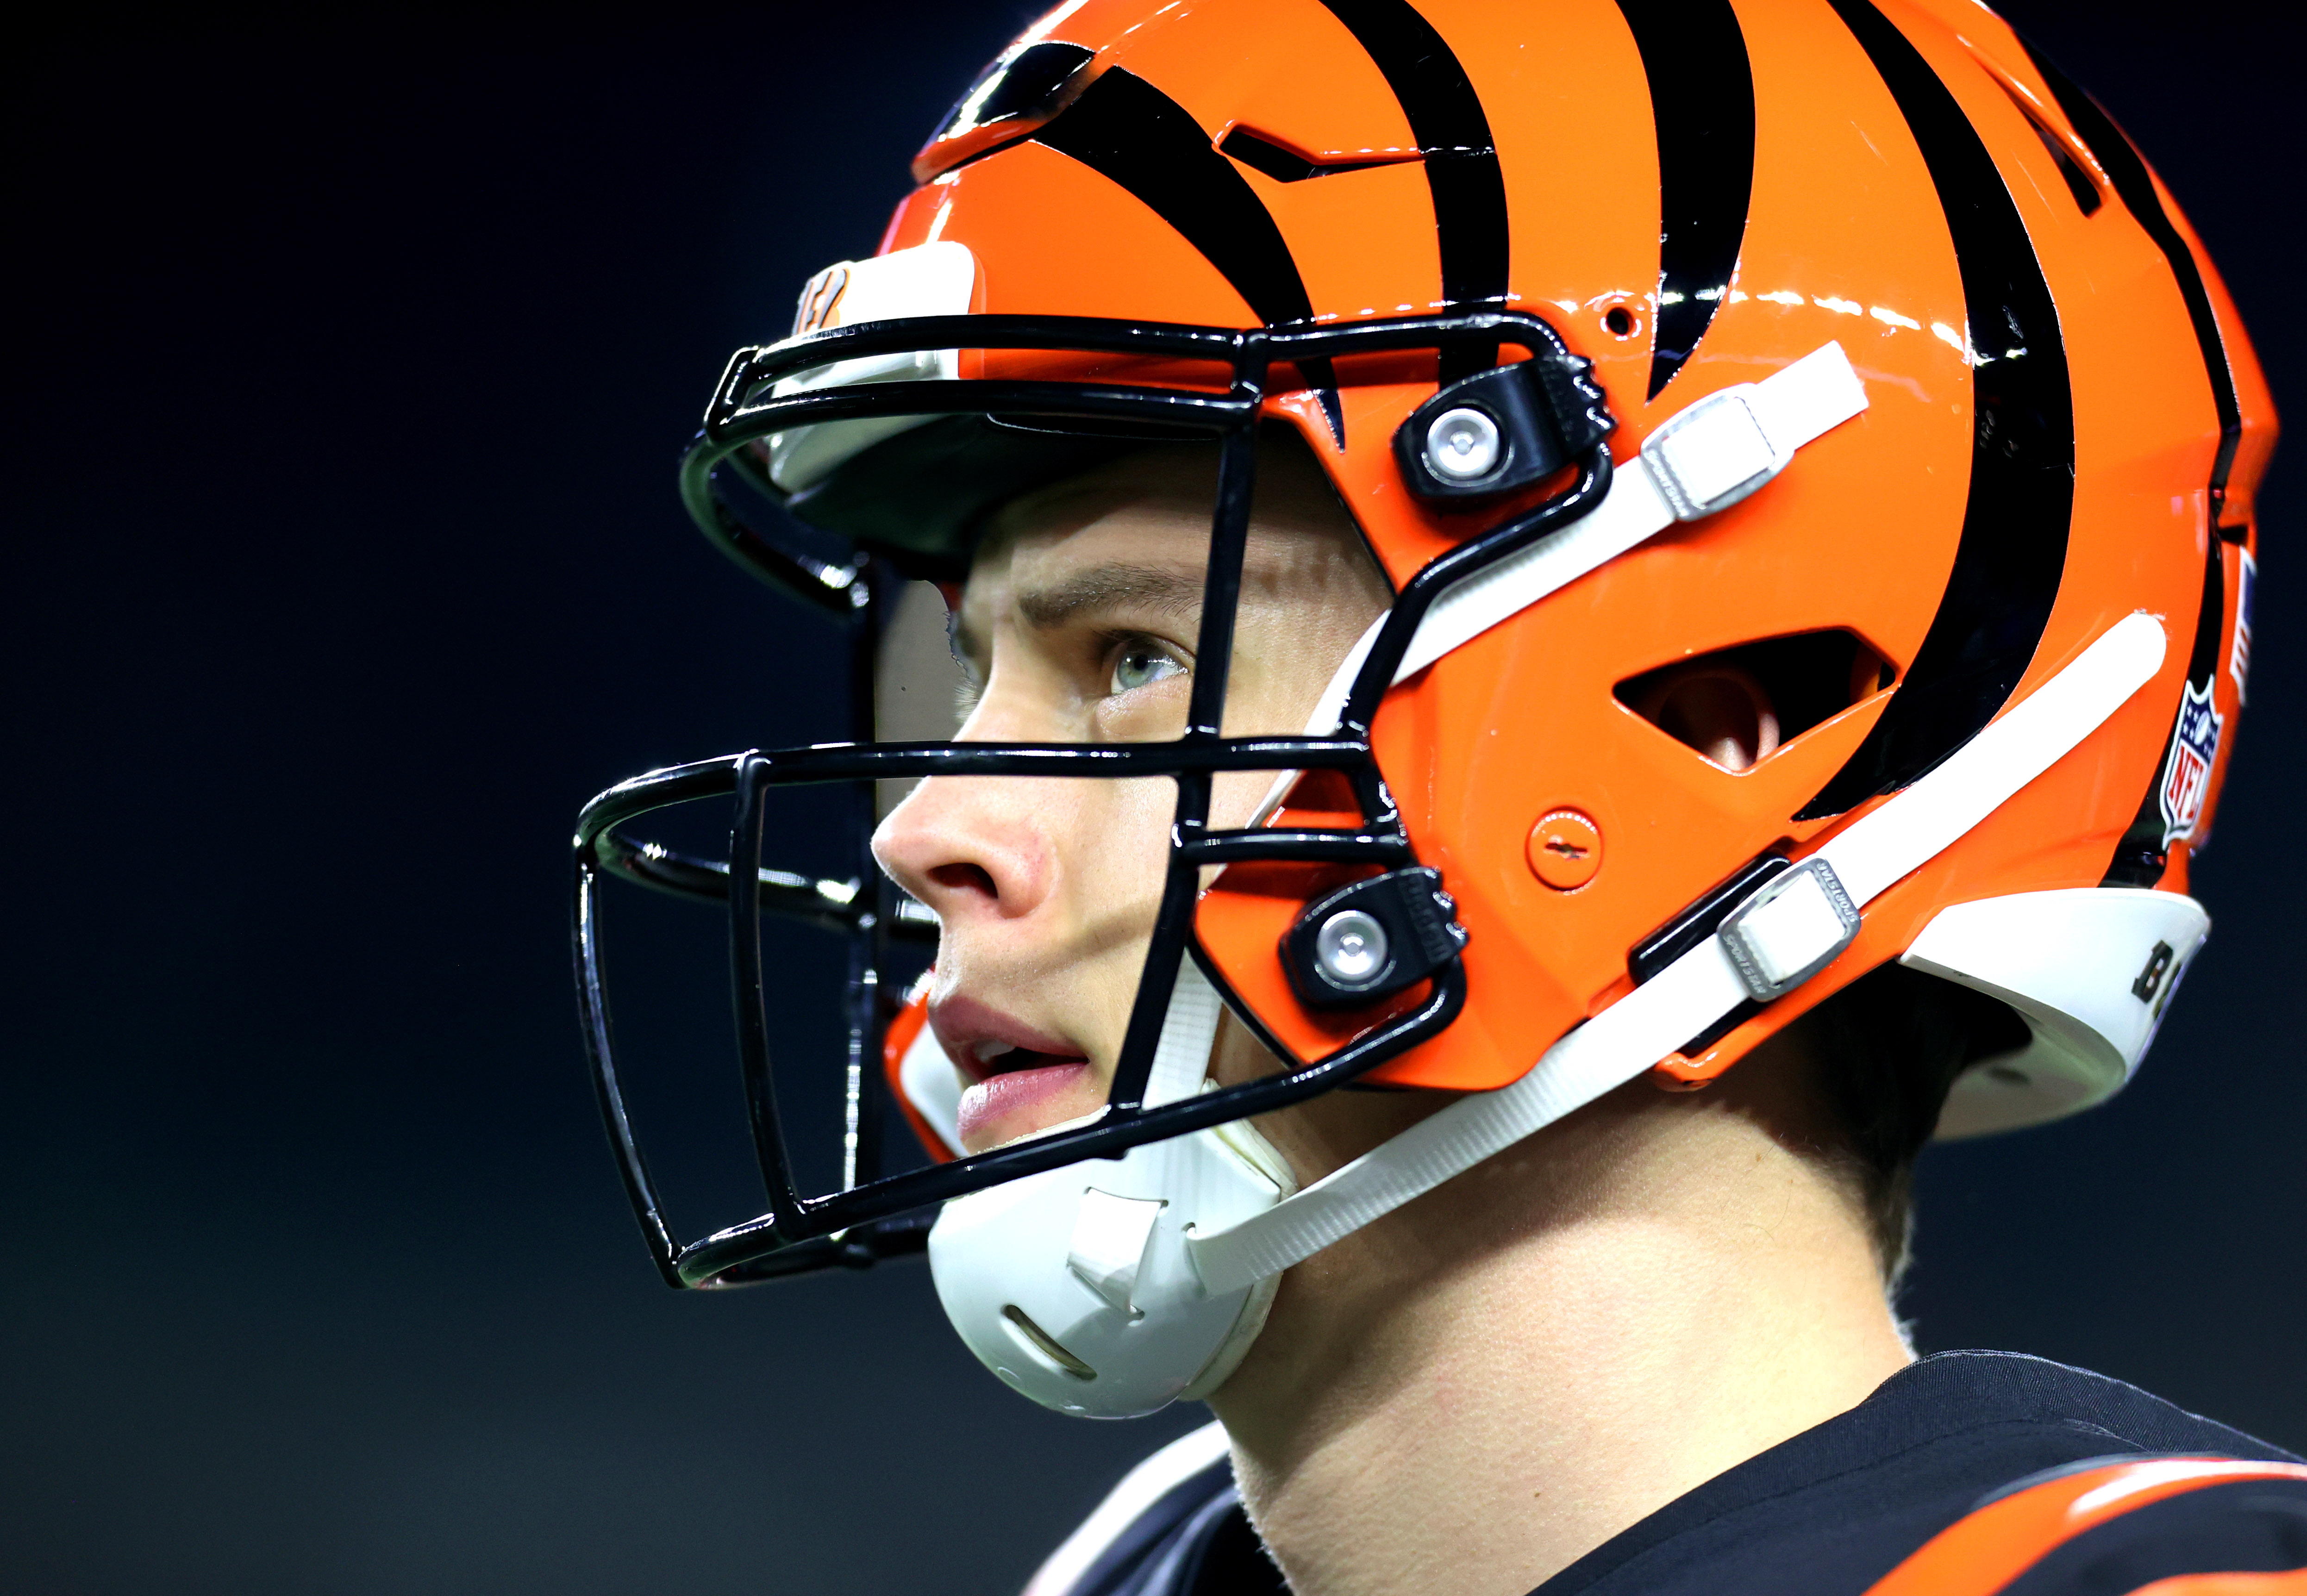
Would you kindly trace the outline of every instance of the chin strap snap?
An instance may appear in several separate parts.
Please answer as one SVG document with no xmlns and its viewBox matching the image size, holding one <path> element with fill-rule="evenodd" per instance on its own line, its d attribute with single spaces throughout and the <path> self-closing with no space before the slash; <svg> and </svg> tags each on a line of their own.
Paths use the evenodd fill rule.
<svg viewBox="0 0 2307 1596">
<path fill-rule="evenodd" d="M 1238 1291 L 1291 1266 L 1649 1069 L 1745 1001 L 1775 999 L 1822 969 L 1855 939 L 1865 905 L 1943 851 L 2084 741 L 2161 669 L 2167 644 L 2160 622 L 2142 612 L 2125 618 L 1929 774 L 1858 819 L 1806 859 L 1761 886 L 1726 918 L 1722 927 L 1615 1004 L 1561 1039 L 1521 1079 L 1496 1091 L 1469 1094 L 1299 1193 L 1222 1231 L 1189 1237 L 1186 1252 L 1204 1288 L 1214 1296 Z M 1735 459 L 1709 480 L 1720 481 L 1738 468 Z"/>
</svg>

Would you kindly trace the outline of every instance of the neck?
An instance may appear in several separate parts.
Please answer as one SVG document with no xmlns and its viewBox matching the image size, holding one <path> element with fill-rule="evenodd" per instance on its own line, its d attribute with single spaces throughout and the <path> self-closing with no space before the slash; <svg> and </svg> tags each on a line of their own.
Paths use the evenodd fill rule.
<svg viewBox="0 0 2307 1596">
<path fill-rule="evenodd" d="M 1859 1204 L 1829 1163 L 1728 1091 L 1672 1098 L 1639 1081 L 1301 1265 L 1285 1277 L 1265 1333 L 1212 1405 L 1228 1428 L 1245 1506 L 1298 1596 L 1447 1592 L 1471 1596 L 1521 1596 L 1618 1532 L 1724 1470 L 1856 1404 L 1911 1358 L 1890 1314 Z"/>
</svg>

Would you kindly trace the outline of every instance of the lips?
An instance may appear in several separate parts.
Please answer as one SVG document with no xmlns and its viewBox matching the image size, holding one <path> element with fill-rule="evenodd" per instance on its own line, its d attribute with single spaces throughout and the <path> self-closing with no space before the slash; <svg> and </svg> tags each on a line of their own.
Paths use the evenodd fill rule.
<svg viewBox="0 0 2307 1596">
<path fill-rule="evenodd" d="M 1093 1079 L 1085 1051 L 965 995 L 953 994 L 931 1005 L 929 1020 L 945 1053 L 971 1079 L 958 1103 L 956 1130 L 965 1147 L 973 1151 L 1018 1138 L 1094 1109 L 1097 1104 L 1081 1101 Z"/>
</svg>

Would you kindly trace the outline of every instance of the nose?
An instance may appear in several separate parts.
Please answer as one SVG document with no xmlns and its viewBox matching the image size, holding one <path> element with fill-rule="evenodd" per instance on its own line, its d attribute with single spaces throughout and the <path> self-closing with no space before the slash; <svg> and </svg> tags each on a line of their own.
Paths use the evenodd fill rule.
<svg viewBox="0 0 2307 1596">
<path fill-rule="evenodd" d="M 944 958 L 951 957 L 955 933 L 972 923 L 986 929 L 1025 919 L 1051 901 L 1059 871 L 1057 841 L 1067 803 L 1053 789 L 1072 787 L 1069 782 L 1013 777 L 932 777 L 920 782 L 876 828 L 871 846 L 877 860 L 890 878 L 938 915 Z M 1048 706 L 1029 678 L 1006 658 L 997 636 L 994 663 L 976 703 L 954 735 L 954 742 L 1069 741 L 1078 733 L 1051 724 Z"/>
<path fill-rule="evenodd" d="M 1029 915 L 1049 900 L 1054 885 L 1055 860 L 1033 788 L 1047 801 L 1047 784 L 1016 778 L 947 777 L 925 779 L 878 827 L 871 845 L 878 862 L 894 880 L 934 912 L 948 933 L 968 922 L 1015 921 Z"/>
</svg>

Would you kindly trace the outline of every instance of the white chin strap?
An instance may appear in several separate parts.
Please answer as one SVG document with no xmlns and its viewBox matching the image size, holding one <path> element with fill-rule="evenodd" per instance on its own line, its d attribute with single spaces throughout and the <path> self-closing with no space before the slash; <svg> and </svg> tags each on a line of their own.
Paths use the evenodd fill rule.
<svg viewBox="0 0 2307 1596">
<path fill-rule="evenodd" d="M 1856 939 L 1865 904 L 1943 850 L 2087 738 L 2161 669 L 2167 641 L 2156 618 L 2136 613 L 2106 631 L 2075 660 L 1931 772 L 1848 828 L 1810 857 L 1767 882 L 1711 937 L 1556 1043 L 1527 1075 L 1497 1091 L 1471 1094 L 1263 1214 L 1194 1238 L 1188 1253 L 1205 1289 L 1218 1295 L 1284 1269 L 1644 1072 L 1748 1000 L 1769 1001 L 1815 974 Z"/>
<path fill-rule="evenodd" d="M 1816 974 L 1856 938 L 1865 904 L 1946 847 L 2087 738 L 2161 667 L 2166 643 L 2161 624 L 2144 614 L 2129 616 L 1939 767 L 1759 889 L 1704 942 L 1552 1046 L 1526 1075 L 1503 1089 L 1467 1095 L 1310 1187 L 1297 1191 L 1286 1163 L 1244 1121 L 1008 1182 L 948 1203 L 930 1238 L 930 1260 L 942 1303 L 966 1343 L 1004 1381 L 1048 1407 L 1087 1416 L 1129 1417 L 1216 1389 L 1256 1338 L 1282 1271 L 1649 1069 L 1747 1000 L 1768 1001 Z M 1396 676 L 1398 681 L 1676 521 L 1709 515 L 1761 488 L 1804 444 L 1865 408 L 1865 392 L 1838 346 L 1831 344 L 1760 383 L 1725 390 L 1697 401 L 1652 433 L 1596 510 L 1547 539 L 1449 589 L 1429 609 Z M 1202 1091 L 1221 1007 L 1190 960 L 1181 969 L 1149 1084 L 1149 1104 Z M 1308 729 L 1330 731 L 1376 628 L 1342 665 Z M 1292 777 L 1285 772 L 1265 806 L 1270 812 Z"/>
</svg>

